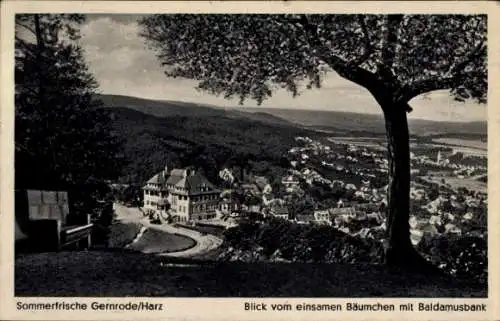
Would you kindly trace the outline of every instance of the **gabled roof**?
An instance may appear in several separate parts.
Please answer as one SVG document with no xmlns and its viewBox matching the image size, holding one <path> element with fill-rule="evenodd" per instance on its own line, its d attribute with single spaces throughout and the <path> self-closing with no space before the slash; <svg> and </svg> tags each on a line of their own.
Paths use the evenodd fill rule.
<svg viewBox="0 0 500 321">
<path fill-rule="evenodd" d="M 175 185 L 180 182 L 183 178 L 182 176 L 178 175 L 172 175 L 166 180 L 166 184 L 169 185 Z"/>
<path fill-rule="evenodd" d="M 164 171 L 161 171 L 153 176 L 153 177 L 146 182 L 149 184 L 160 184 L 160 185 L 165 183 L 167 175 L 166 174 Z"/>
<path fill-rule="evenodd" d="M 286 206 L 282 206 L 278 205 L 271 208 L 271 213 L 272 211 L 273 215 L 287 215 L 289 214 L 288 209 Z"/>
<path fill-rule="evenodd" d="M 296 220 L 298 221 L 302 221 L 307 222 L 312 221 L 314 220 L 314 216 L 313 215 L 303 214 L 297 214 L 296 216 Z"/>
<path fill-rule="evenodd" d="M 195 173 L 181 178 L 175 185 L 175 186 L 186 190 L 188 194 L 220 193 L 220 191 L 210 182 L 208 180 L 205 176 L 200 173 Z"/>
<path fill-rule="evenodd" d="M 354 208 L 350 207 L 345 207 L 343 208 L 335 208 L 331 209 L 331 215 L 350 215 L 355 214 L 355 212 Z"/>
<path fill-rule="evenodd" d="M 153 176 L 147 183 L 150 184 L 156 184 L 160 185 L 160 188 L 167 188 L 167 186 L 174 186 L 181 189 L 184 193 L 193 194 L 220 193 L 220 191 L 201 173 L 185 169 L 173 169 L 168 173 L 163 171 Z M 146 186 L 143 188 L 147 189 L 150 188 Z"/>
</svg>

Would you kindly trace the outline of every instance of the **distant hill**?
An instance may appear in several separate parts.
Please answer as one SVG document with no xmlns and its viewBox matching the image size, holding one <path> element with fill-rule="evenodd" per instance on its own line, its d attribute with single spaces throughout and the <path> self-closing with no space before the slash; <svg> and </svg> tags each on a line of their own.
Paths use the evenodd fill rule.
<svg viewBox="0 0 500 321">
<path fill-rule="evenodd" d="M 385 127 L 382 115 L 356 113 L 336 111 L 300 110 L 292 109 L 262 108 L 253 108 L 243 107 L 242 110 L 251 113 L 258 112 L 262 112 L 276 116 L 294 123 L 324 131 L 328 131 L 352 133 L 372 133 L 381 134 L 385 133 Z M 487 136 L 487 122 L 483 121 L 465 122 L 446 122 L 417 119 L 409 119 L 410 134 L 424 136 L 434 135 L 445 136 L 451 135 L 455 137 L 463 136 L 467 137 L 472 136 Z"/>
<path fill-rule="evenodd" d="M 248 159 L 254 163 L 253 168 L 260 168 L 261 172 L 279 173 L 282 158 L 293 145 L 295 136 L 311 134 L 305 129 L 291 125 L 287 126 L 267 123 L 245 118 L 228 117 L 221 115 L 211 116 L 195 114 L 180 116 L 179 115 L 164 117 L 153 116 L 127 107 L 104 107 L 112 113 L 113 127 L 116 135 L 125 141 L 123 153 L 127 161 L 121 181 L 128 183 L 141 183 L 163 168 L 167 163 L 171 166 L 186 166 L 204 163 L 207 176 L 213 181 L 218 178 L 218 170 L 223 166 L 234 156 L 239 154 L 247 155 Z"/>
<path fill-rule="evenodd" d="M 215 169 L 223 166 L 236 154 L 248 155 L 259 169 L 261 173 L 279 173 L 283 162 L 282 156 L 294 145 L 294 137 L 301 135 L 315 135 L 312 130 L 334 135 L 384 135 L 384 125 L 382 116 L 342 112 L 273 109 L 267 108 L 221 108 L 191 103 L 151 100 L 132 97 L 111 95 L 102 95 L 98 97 L 103 101 L 105 108 L 112 112 L 114 119 L 113 124 L 116 134 L 125 140 L 123 153 L 128 162 L 125 166 L 125 174 L 122 178 L 122 182 L 132 183 L 143 182 L 168 163 L 174 166 L 186 166 L 186 162 L 198 162 L 197 158 L 204 158 L 203 163 L 207 164 L 208 175 L 217 180 Z M 413 119 L 410 123 L 412 134 L 424 135 L 430 138 L 445 137 L 476 139 L 486 137 L 486 122 L 460 123 L 438 122 Z"/>
<path fill-rule="evenodd" d="M 371 134 L 381 135 L 385 133 L 384 121 L 382 115 L 353 113 L 349 112 L 285 109 L 254 107 L 242 107 L 222 108 L 215 106 L 185 102 L 152 100 L 133 97 L 113 95 L 100 95 L 99 97 L 104 103 L 105 107 L 123 107 L 135 110 L 147 114 L 159 117 L 184 116 L 209 117 L 221 117 L 252 120 L 263 123 L 284 126 L 299 126 L 320 131 L 331 132 L 338 134 L 364 135 Z M 486 121 L 464 122 L 446 122 L 417 119 L 409 119 L 410 134 L 421 136 L 449 137 L 472 139 L 483 138 L 487 137 L 487 125 Z"/>
<path fill-rule="evenodd" d="M 118 107 L 127 108 L 158 117 L 184 116 L 211 117 L 242 118 L 248 119 L 268 124 L 272 124 L 290 126 L 297 126 L 296 124 L 268 113 L 262 112 L 256 112 L 250 113 L 235 109 L 227 110 L 213 106 L 186 102 L 153 100 L 134 97 L 115 95 L 99 95 L 96 97 L 103 101 L 105 107 L 110 108 Z"/>
</svg>

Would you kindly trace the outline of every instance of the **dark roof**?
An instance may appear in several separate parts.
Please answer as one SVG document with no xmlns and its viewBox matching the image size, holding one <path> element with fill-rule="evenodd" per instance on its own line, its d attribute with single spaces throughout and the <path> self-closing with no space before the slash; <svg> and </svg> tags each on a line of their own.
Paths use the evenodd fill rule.
<svg viewBox="0 0 500 321">
<path fill-rule="evenodd" d="M 150 179 L 146 182 L 148 183 L 155 184 L 160 184 L 160 185 L 165 183 L 168 175 L 165 171 L 161 171 L 161 172 L 155 175 Z"/>
<path fill-rule="evenodd" d="M 189 194 L 193 194 L 216 193 L 220 193 L 220 191 L 210 182 L 208 180 L 203 174 L 196 172 L 197 173 L 187 175 L 187 176 L 181 178 L 174 186 L 181 188 L 186 189 Z"/>
<path fill-rule="evenodd" d="M 251 190 L 257 190 L 259 189 L 257 185 L 257 184 L 252 183 L 248 183 L 246 184 L 242 184 L 241 187 L 242 189 Z"/>
<path fill-rule="evenodd" d="M 334 208 L 330 211 L 331 215 L 350 215 L 355 213 L 355 212 L 354 208 L 350 207 L 345 207 L 343 208 Z"/>
<path fill-rule="evenodd" d="M 183 176 L 181 175 L 172 175 L 166 180 L 166 184 L 169 185 L 175 185 L 180 181 L 182 180 Z"/>
<path fill-rule="evenodd" d="M 378 211 L 380 208 L 381 203 L 361 203 L 354 205 L 354 208 L 358 210 L 373 211 Z"/>
<path fill-rule="evenodd" d="M 271 211 L 274 215 L 287 215 L 289 214 L 288 209 L 286 206 L 276 206 L 272 208 Z"/>
<path fill-rule="evenodd" d="M 298 221 L 302 221 L 306 222 L 314 220 L 314 216 L 305 214 L 297 214 L 296 216 L 296 220 Z"/>
<path fill-rule="evenodd" d="M 265 188 L 265 187 L 268 183 L 268 180 L 264 177 L 256 177 L 255 179 L 255 183 L 261 190 Z"/>
<path fill-rule="evenodd" d="M 220 191 L 201 173 L 187 169 L 172 169 L 169 175 L 164 171 L 161 172 L 152 177 L 148 182 L 149 183 L 158 184 L 164 187 L 169 186 L 174 186 L 182 189 L 187 193 L 192 195 L 193 194 L 220 193 Z M 147 189 L 147 185 L 145 188 Z"/>
</svg>

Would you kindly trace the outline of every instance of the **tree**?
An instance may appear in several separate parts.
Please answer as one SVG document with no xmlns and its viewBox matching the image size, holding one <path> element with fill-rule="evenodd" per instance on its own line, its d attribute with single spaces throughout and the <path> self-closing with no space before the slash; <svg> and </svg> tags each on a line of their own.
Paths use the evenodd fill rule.
<svg viewBox="0 0 500 321">
<path fill-rule="evenodd" d="M 119 151 L 120 142 L 112 132 L 110 115 L 101 108 L 101 102 L 95 99 L 98 84 L 89 72 L 84 60 L 82 49 L 77 45 L 78 27 L 84 20 L 83 15 L 59 14 L 26 14 L 16 15 L 15 66 L 15 141 L 16 145 L 15 162 L 15 184 L 18 189 L 30 188 L 76 190 L 84 186 L 116 178 L 121 166 Z"/>
<path fill-rule="evenodd" d="M 385 120 L 389 166 L 389 182 L 385 254 L 386 264 L 407 267 L 427 267 L 426 263 L 412 246 L 409 234 L 409 194 L 410 180 L 409 135 L 407 113 L 411 112 L 410 101 L 415 97 L 436 90 L 449 90 L 457 100 L 476 99 L 483 104 L 486 100 L 487 84 L 486 55 L 486 15 L 151 15 L 140 20 L 141 34 L 157 54 L 169 77 L 181 77 L 199 80 L 198 89 L 227 98 L 238 97 L 242 103 L 249 98 L 261 103 L 279 87 L 286 88 L 294 96 L 298 95 L 303 84 L 307 89 L 320 86 L 326 72 L 332 70 L 342 77 L 367 89 L 379 104 Z"/>
<path fill-rule="evenodd" d="M 250 154 L 239 152 L 231 157 L 229 160 L 229 164 L 234 165 L 236 165 L 239 169 L 239 178 L 241 184 L 245 181 L 245 173 L 249 174 L 250 171 L 252 166 L 251 162 L 250 162 L 252 158 Z"/>
</svg>

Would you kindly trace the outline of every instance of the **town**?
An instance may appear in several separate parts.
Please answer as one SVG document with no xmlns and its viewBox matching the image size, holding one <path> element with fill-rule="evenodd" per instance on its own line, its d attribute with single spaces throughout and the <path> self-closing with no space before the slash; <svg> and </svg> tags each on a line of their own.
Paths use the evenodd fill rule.
<svg viewBox="0 0 500 321">
<path fill-rule="evenodd" d="M 219 188 L 206 179 L 203 174 L 193 169 L 165 169 L 150 179 L 144 187 L 144 210 L 154 220 L 172 223 L 199 223 L 219 225 L 228 227 L 237 225 L 239 221 L 249 216 L 264 218 L 274 217 L 300 224 L 316 224 L 327 225 L 353 236 L 382 242 L 386 227 L 384 211 L 387 205 L 387 180 L 388 162 L 383 149 L 372 146 L 357 146 L 351 143 L 337 142 L 330 138 L 323 142 L 306 137 L 295 137 L 296 146 L 290 149 L 287 156 L 291 160 L 287 175 L 283 176 L 278 184 L 272 184 L 268 178 L 249 174 L 241 178 L 234 172 L 238 169 L 224 168 L 218 173 L 225 185 Z M 435 159 L 425 154 L 411 153 L 411 170 L 412 178 L 410 195 L 411 203 L 410 229 L 412 243 L 417 246 L 424 236 L 448 235 L 486 237 L 487 232 L 486 217 L 487 197 L 484 180 L 486 173 L 485 158 L 460 156 L 434 148 Z M 477 182 L 475 189 L 449 184 L 448 179 L 472 180 Z"/>
</svg>

